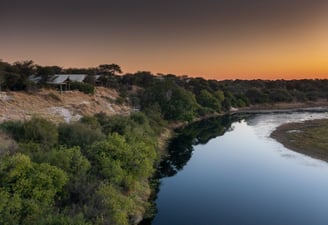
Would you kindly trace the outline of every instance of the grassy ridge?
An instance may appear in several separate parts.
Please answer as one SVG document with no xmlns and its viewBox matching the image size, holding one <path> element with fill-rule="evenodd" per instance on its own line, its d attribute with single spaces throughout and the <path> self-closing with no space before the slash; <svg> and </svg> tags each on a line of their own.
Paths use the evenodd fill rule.
<svg viewBox="0 0 328 225">
<path fill-rule="evenodd" d="M 316 120 L 306 121 L 302 123 L 292 123 L 284 124 L 277 128 L 270 136 L 275 139 L 286 147 L 293 150 L 310 156 L 316 158 L 323 160 L 328 161 L 328 119 L 320 119 Z"/>
</svg>

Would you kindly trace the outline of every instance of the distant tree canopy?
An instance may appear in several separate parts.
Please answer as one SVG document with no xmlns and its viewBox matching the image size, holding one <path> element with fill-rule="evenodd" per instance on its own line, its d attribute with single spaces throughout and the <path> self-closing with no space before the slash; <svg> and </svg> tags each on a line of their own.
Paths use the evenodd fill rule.
<svg viewBox="0 0 328 225">
<path fill-rule="evenodd" d="M 100 74 L 102 74 L 102 76 L 100 78 L 104 85 L 108 87 L 118 88 L 119 83 L 118 81 L 119 77 L 115 75 L 117 74 L 121 74 L 122 72 L 122 71 L 119 65 L 115 64 L 101 64 L 103 65 L 99 65 L 98 69 Z"/>
<path fill-rule="evenodd" d="M 71 83 L 71 88 L 89 94 L 93 94 L 95 84 L 116 89 L 120 94 L 116 101 L 117 104 L 130 104 L 134 108 L 144 112 L 149 116 L 155 115 L 169 121 L 190 121 L 193 117 L 203 116 L 208 114 L 228 111 L 233 107 L 243 107 L 256 104 L 271 104 L 281 102 L 299 102 L 323 100 L 328 100 L 328 79 L 286 80 L 226 80 L 222 81 L 212 80 L 208 80 L 199 77 L 193 78 L 186 76 L 176 76 L 172 74 L 159 74 L 155 75 L 147 71 L 139 71 L 133 74 L 117 75 L 123 73 L 121 67 L 117 64 L 102 64 L 94 68 L 75 68 L 63 69 L 57 66 L 44 66 L 34 65 L 33 61 L 28 60 L 11 64 L 0 61 L 0 86 L 1 90 L 30 90 L 35 88 L 35 84 L 28 79 L 29 75 L 34 74 L 42 78 L 38 87 L 45 86 L 50 77 L 56 73 L 76 73 L 89 75 L 84 83 L 75 82 Z M 95 75 L 99 75 L 96 81 Z"/>
<path fill-rule="evenodd" d="M 32 85 L 29 80 L 28 77 L 36 71 L 36 68 L 32 60 L 28 60 L 26 61 L 22 61 L 13 63 L 12 65 L 8 63 L 0 62 L 0 72 L 2 89 L 19 90 L 26 90 Z"/>
<path fill-rule="evenodd" d="M 35 117 L 28 121 L 17 122 L 9 121 L 0 124 L 0 129 L 17 142 L 17 148 L 0 151 L 0 224 L 14 225 L 19 224 L 33 224 L 126 225 L 130 224 L 134 217 L 141 214 L 147 205 L 146 199 L 151 191 L 148 180 L 153 174 L 155 167 L 159 164 L 160 156 L 158 138 L 165 128 L 166 122 L 191 121 L 197 117 L 228 111 L 233 107 L 241 107 L 257 104 L 270 104 L 280 102 L 328 100 L 328 80 L 279 80 L 275 81 L 261 80 L 230 80 L 220 81 L 184 76 L 180 77 L 170 74 L 160 74 L 156 75 L 146 71 L 140 71 L 134 74 L 117 75 L 123 72 L 117 64 L 104 64 L 94 68 L 75 68 L 65 69 L 55 66 L 44 67 L 36 65 L 31 61 L 22 61 L 11 64 L 0 61 L 0 89 L 14 91 L 23 90 L 28 91 L 34 88 L 45 87 L 49 78 L 56 73 L 81 73 L 90 75 L 87 83 L 72 83 L 72 88 L 91 94 L 95 84 L 94 75 L 101 75 L 103 85 L 116 89 L 119 93 L 118 102 L 131 104 L 136 111 L 129 116 L 108 116 L 102 113 L 86 117 L 75 123 L 57 125 L 47 120 Z M 191 146 L 195 140 L 205 142 L 213 135 L 219 135 L 224 132 L 230 122 L 223 120 L 218 124 L 213 123 L 206 132 L 196 134 L 193 128 L 186 133 Z M 37 86 L 27 78 L 33 74 L 41 77 L 41 83 Z M 190 148 L 181 152 L 182 159 L 190 159 L 191 153 Z M 173 172 L 186 162 L 171 165 Z M 171 158 L 172 163 L 180 160 Z"/>
<path fill-rule="evenodd" d="M 122 72 L 122 71 L 119 65 L 115 64 L 102 64 L 97 68 L 99 68 L 99 72 L 103 74 L 106 74 L 115 75 L 116 73 L 121 74 Z"/>
<path fill-rule="evenodd" d="M 168 120 L 184 120 L 188 121 L 192 120 L 196 113 L 197 108 L 199 107 L 196 101 L 194 94 L 170 81 L 166 81 L 162 82 L 155 82 L 153 85 L 146 89 L 142 96 L 141 101 L 142 109 L 146 111 L 147 109 L 152 107 L 157 104 L 160 108 L 160 110 L 164 118 Z"/>
</svg>

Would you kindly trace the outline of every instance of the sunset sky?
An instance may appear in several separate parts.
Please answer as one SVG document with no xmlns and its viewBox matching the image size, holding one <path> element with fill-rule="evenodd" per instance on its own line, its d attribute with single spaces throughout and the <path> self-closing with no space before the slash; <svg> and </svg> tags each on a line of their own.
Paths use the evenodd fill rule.
<svg viewBox="0 0 328 225">
<path fill-rule="evenodd" d="M 328 78 L 328 1 L 324 0 L 168 0 L 164 1 L 148 0 L 28 0 L 0 0 L 0 59 L 9 62 L 31 59 L 40 65 L 57 65 L 65 67 L 94 67 L 104 63 L 115 63 L 120 65 L 124 72 L 134 72 L 144 70 L 156 73 L 170 73 L 181 75 L 200 76 L 217 79 L 251 79 L 255 78 L 270 79 Z"/>
</svg>

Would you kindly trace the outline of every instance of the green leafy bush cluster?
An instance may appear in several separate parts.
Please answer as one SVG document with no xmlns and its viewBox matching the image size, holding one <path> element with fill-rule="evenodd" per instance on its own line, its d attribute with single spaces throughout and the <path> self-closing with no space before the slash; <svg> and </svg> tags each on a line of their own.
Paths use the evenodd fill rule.
<svg viewBox="0 0 328 225">
<path fill-rule="evenodd" d="M 95 89 L 93 85 L 88 83 L 76 82 L 70 82 L 70 89 L 73 90 L 77 90 L 86 94 L 94 94 Z"/>
<path fill-rule="evenodd" d="M 154 167 L 158 162 L 157 131 L 152 129 L 150 120 L 142 113 L 138 112 L 128 117 L 118 116 L 112 117 L 102 114 L 82 118 L 79 122 L 56 125 L 44 119 L 36 118 L 23 122 L 6 122 L 1 124 L 0 128 L 18 142 L 18 150 L 14 153 L 3 153 L 0 157 L 0 224 L 94 224 L 98 225 L 107 224 L 125 225 L 130 223 L 133 219 L 144 212 L 150 190 L 148 179 L 154 174 Z"/>
</svg>

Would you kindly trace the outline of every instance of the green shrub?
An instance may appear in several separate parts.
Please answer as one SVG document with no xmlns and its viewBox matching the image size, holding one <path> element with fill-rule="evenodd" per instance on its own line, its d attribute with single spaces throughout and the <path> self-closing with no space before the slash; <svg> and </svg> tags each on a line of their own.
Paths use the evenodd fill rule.
<svg viewBox="0 0 328 225">
<path fill-rule="evenodd" d="M 119 115 L 109 116 L 103 113 L 99 113 L 95 115 L 102 128 L 102 132 L 106 135 L 107 135 L 114 132 L 118 133 L 122 135 L 126 134 L 127 130 L 127 129 L 129 126 L 129 119 L 130 118 Z"/>
<path fill-rule="evenodd" d="M 94 94 L 95 89 L 94 86 L 88 83 L 76 82 L 71 82 L 70 85 L 70 89 L 73 90 L 77 90 L 86 94 Z"/>
<path fill-rule="evenodd" d="M 115 103 L 119 105 L 121 105 L 125 103 L 125 98 L 120 96 L 116 98 Z"/>
<path fill-rule="evenodd" d="M 3 129 L 10 134 L 11 134 L 14 139 L 19 142 L 32 142 L 40 144 L 44 146 L 48 146 L 50 147 L 56 144 L 58 140 L 58 133 L 57 128 L 55 124 L 45 119 L 41 118 L 34 117 L 30 120 L 25 122 L 15 121 L 9 121 L 2 124 L 1 127 Z"/>
<path fill-rule="evenodd" d="M 23 124 L 23 131 L 24 133 L 23 140 L 27 142 L 31 141 L 32 142 L 39 143 L 46 146 L 52 146 L 56 144 L 58 140 L 58 133 L 57 128 L 55 124 L 47 120 L 42 118 L 37 118 L 35 117 L 28 121 Z"/>
<path fill-rule="evenodd" d="M 8 134 L 10 134 L 13 139 L 17 141 L 19 141 L 23 136 L 23 123 L 20 121 L 7 121 L 3 123 L 0 126 L 1 129 Z"/>
<path fill-rule="evenodd" d="M 0 196 L 1 200 L 0 209 L 0 224 L 7 224 L 11 225 L 18 224 L 40 224 L 39 221 L 44 215 L 49 213 L 56 200 L 56 195 L 61 192 L 68 179 L 67 175 L 65 172 L 58 168 L 45 163 L 40 164 L 32 162 L 28 156 L 21 154 L 14 154 L 16 155 L 0 158 Z"/>
<path fill-rule="evenodd" d="M 141 112 L 137 112 L 132 114 L 131 114 L 130 118 L 134 121 L 138 123 L 140 125 L 146 124 L 148 121 L 148 120 L 145 114 Z"/>
<path fill-rule="evenodd" d="M 87 125 L 82 123 L 76 122 L 77 123 L 68 124 L 64 123 L 59 125 L 58 129 L 59 137 L 59 144 L 64 145 L 71 147 L 76 146 L 80 146 L 82 149 L 91 144 L 97 141 L 103 140 L 105 136 L 101 133 L 100 129 L 94 129 L 91 127 Z"/>
<path fill-rule="evenodd" d="M 215 111 L 220 111 L 221 109 L 221 105 L 218 99 L 214 97 L 211 93 L 206 90 L 201 90 L 200 94 L 196 96 L 197 102 L 204 107 L 210 108 L 214 110 Z"/>
<path fill-rule="evenodd" d="M 101 126 L 96 117 L 92 116 L 83 116 L 80 120 L 81 123 L 86 125 L 93 129 L 100 129 L 101 127 Z"/>
<path fill-rule="evenodd" d="M 200 116 L 205 116 L 211 114 L 213 114 L 215 111 L 213 109 L 206 107 L 201 107 L 197 110 L 197 114 Z"/>
<path fill-rule="evenodd" d="M 283 89 L 275 89 L 270 91 L 269 96 L 272 102 L 288 102 L 292 101 L 292 97 L 287 90 Z"/>
</svg>

